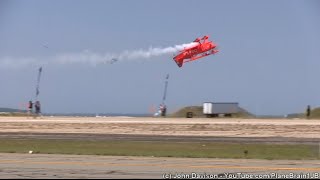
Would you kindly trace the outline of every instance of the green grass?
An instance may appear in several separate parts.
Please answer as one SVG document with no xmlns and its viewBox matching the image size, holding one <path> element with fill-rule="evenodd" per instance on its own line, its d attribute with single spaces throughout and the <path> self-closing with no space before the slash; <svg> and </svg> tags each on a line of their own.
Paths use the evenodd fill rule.
<svg viewBox="0 0 320 180">
<path fill-rule="evenodd" d="M 1 117 L 24 117 L 31 116 L 27 113 L 21 112 L 9 112 L 5 113 L 1 113 L 0 116 Z"/>
<path fill-rule="evenodd" d="M 312 109 L 311 113 L 311 117 L 309 118 L 314 119 L 320 119 L 320 107 Z"/>
<path fill-rule="evenodd" d="M 266 159 L 320 159 L 319 157 L 318 146 L 306 145 L 286 145 L 254 144 L 243 144 L 221 143 L 196 143 L 154 142 L 101 141 L 59 140 L 0 140 L 0 152 L 11 153 L 28 153 L 31 149 L 34 153 L 53 154 L 67 154 L 90 155 L 110 155 L 133 156 L 144 156 L 167 157 L 182 157 L 205 158 L 243 158 Z M 249 152 L 246 155 L 245 151 Z"/>
</svg>

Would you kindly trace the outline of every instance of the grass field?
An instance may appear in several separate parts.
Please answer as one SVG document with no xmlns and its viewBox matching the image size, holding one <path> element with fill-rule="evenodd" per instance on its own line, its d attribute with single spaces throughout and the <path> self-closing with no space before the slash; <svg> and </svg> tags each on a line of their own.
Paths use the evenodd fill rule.
<svg viewBox="0 0 320 180">
<path fill-rule="evenodd" d="M 105 141 L 56 140 L 11 140 L 0 140 L 0 152 L 7 153 L 27 153 L 31 150 L 33 153 L 52 154 L 66 154 L 89 155 L 109 155 L 132 156 L 144 156 L 167 157 L 178 157 L 211 158 L 242 158 L 265 159 L 319 159 L 319 146 L 313 145 L 295 145 L 263 144 L 245 144 L 223 143 L 198 143 L 190 142 L 186 143 L 164 142 L 151 142 Z"/>
</svg>

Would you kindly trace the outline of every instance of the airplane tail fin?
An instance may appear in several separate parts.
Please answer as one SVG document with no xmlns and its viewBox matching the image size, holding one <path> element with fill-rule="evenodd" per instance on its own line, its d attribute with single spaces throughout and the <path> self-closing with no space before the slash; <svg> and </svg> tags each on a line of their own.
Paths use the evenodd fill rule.
<svg viewBox="0 0 320 180">
<path fill-rule="evenodd" d="M 175 61 L 179 68 L 181 68 L 183 64 L 183 61 L 175 60 Z"/>
</svg>

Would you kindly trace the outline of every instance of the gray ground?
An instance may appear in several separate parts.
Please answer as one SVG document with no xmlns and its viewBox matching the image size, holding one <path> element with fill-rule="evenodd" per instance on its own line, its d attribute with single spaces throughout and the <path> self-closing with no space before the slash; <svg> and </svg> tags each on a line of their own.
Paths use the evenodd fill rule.
<svg viewBox="0 0 320 180">
<path fill-rule="evenodd" d="M 243 173 L 243 175 L 248 175 L 252 174 L 269 176 L 274 175 L 292 174 L 297 175 L 303 174 L 320 178 L 320 161 L 271 160 L 222 159 L 182 158 L 134 157 L 102 156 L 72 155 L 54 155 L 32 154 L 0 154 L 0 178 L 154 178 L 173 177 L 179 177 L 183 175 L 191 175 L 195 173 L 199 175 L 206 173 L 207 175 L 225 177 L 225 173 L 231 173 L 234 177 L 238 173 Z"/>
<path fill-rule="evenodd" d="M 41 119 L 10 117 L 0 117 L 0 139 L 71 139 L 106 140 L 161 141 L 182 142 L 227 142 L 256 143 L 305 144 L 318 144 L 320 139 L 320 121 L 299 119 L 294 120 L 278 119 L 267 120 L 263 119 L 188 119 L 170 118 L 166 119 L 150 118 L 111 117 L 103 118 L 85 118 L 45 117 Z M 320 162 L 308 160 L 263 160 L 227 159 L 173 158 L 138 157 L 123 157 L 101 156 L 67 155 L 23 154 L 0 154 L 0 178 L 171 178 L 177 178 L 208 174 L 205 178 L 216 177 L 226 178 L 225 173 L 232 173 L 228 175 L 240 178 L 237 173 L 265 175 L 264 178 L 280 176 L 287 173 L 296 179 L 302 172 L 305 178 L 319 178 L 320 168 Z"/>
</svg>

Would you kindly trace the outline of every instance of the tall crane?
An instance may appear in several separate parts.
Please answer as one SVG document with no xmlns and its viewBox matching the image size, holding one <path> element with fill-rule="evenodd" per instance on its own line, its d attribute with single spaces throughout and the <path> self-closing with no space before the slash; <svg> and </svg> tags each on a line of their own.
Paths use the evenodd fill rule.
<svg viewBox="0 0 320 180">
<path fill-rule="evenodd" d="M 165 102 L 167 93 L 167 89 L 168 85 L 169 74 L 167 74 L 165 84 L 164 95 L 163 96 L 162 103 L 164 106 Z"/>
<path fill-rule="evenodd" d="M 169 74 L 167 74 L 165 82 L 165 86 L 164 93 L 162 101 L 162 105 L 161 103 L 160 108 L 161 116 L 166 116 L 166 112 L 167 108 L 165 104 L 165 102 L 167 94 L 167 90 L 168 84 Z"/>
<path fill-rule="evenodd" d="M 41 66 L 38 70 L 38 73 L 36 85 L 36 92 L 35 101 L 39 100 L 38 99 L 39 93 L 40 93 L 39 88 L 41 75 L 42 71 L 42 67 Z"/>
</svg>

